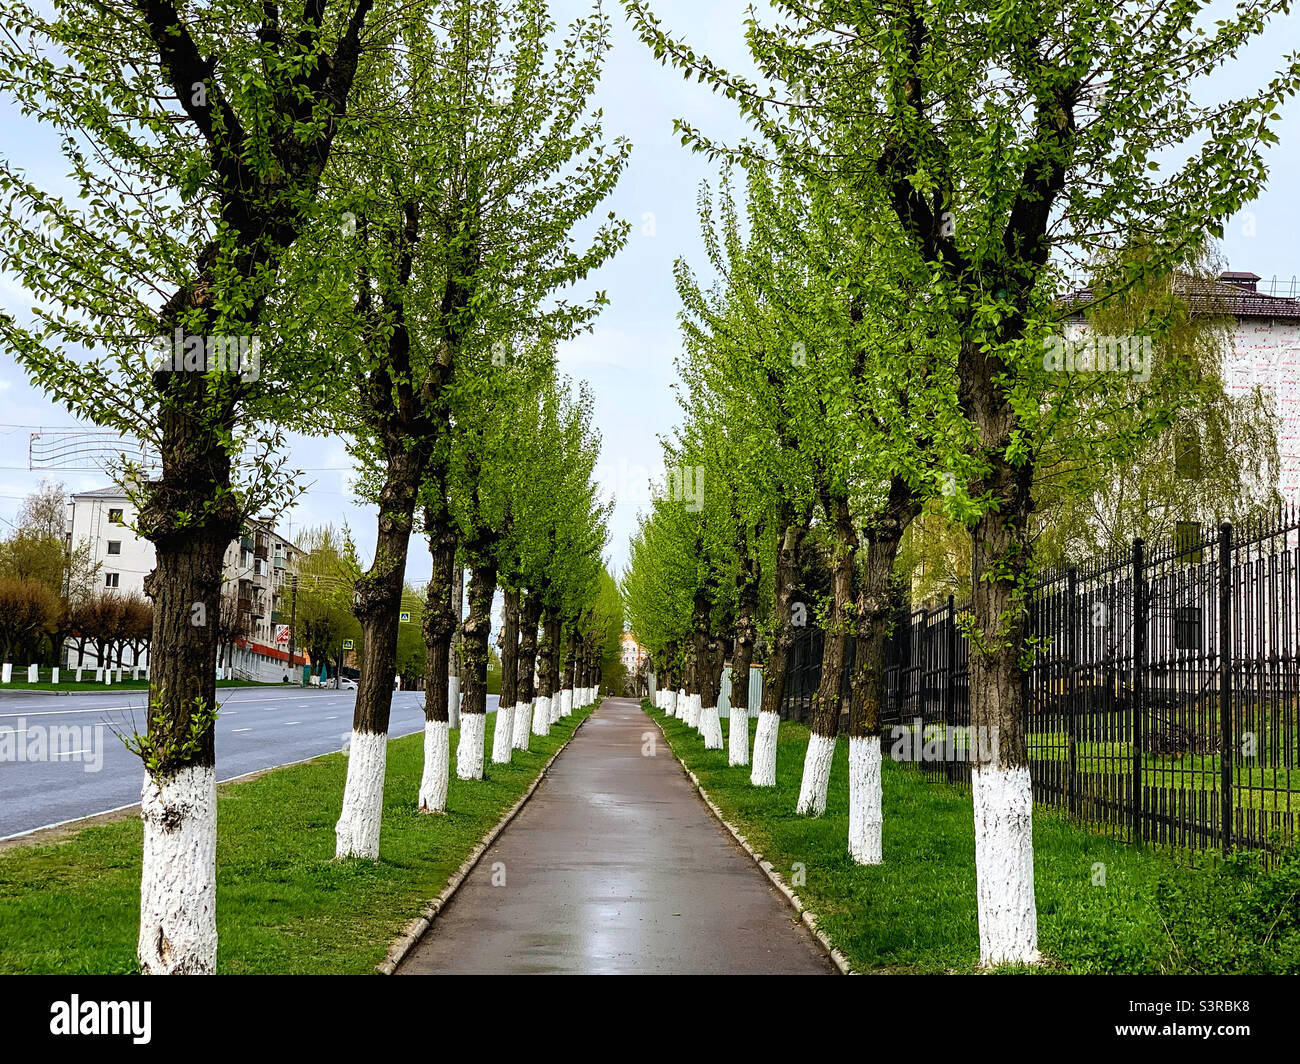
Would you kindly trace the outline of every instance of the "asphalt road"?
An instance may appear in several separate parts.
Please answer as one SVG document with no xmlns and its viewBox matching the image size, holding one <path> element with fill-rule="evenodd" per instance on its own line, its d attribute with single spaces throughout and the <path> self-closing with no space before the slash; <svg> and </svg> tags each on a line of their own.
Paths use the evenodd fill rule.
<svg viewBox="0 0 1300 1064">
<path fill-rule="evenodd" d="M 785 902 L 702 802 L 653 724 L 631 699 L 606 699 L 552 766 L 538 790 L 487 852 L 399 969 L 398 974 L 656 973 L 661 974 L 734 973 L 830 974 L 836 970 Z M 655 756 L 643 756 L 643 743 L 655 739 Z"/>
<path fill-rule="evenodd" d="M 145 730 L 146 691 L 124 691 L 119 694 L 56 696 L 0 694 L 0 838 L 138 803 L 144 773 L 139 758 L 125 748 L 119 736 Z M 344 738 L 350 734 L 355 692 L 285 688 L 219 689 L 221 707 L 216 726 L 217 775 L 223 780 L 261 769 L 292 763 L 342 749 Z M 389 734 L 396 737 L 423 730 L 422 691 L 395 692 Z M 15 760 L 19 746 L 25 755 L 41 735 L 50 746 L 58 734 L 59 754 L 39 761 Z M 489 711 L 495 711 L 497 696 L 489 696 Z"/>
</svg>

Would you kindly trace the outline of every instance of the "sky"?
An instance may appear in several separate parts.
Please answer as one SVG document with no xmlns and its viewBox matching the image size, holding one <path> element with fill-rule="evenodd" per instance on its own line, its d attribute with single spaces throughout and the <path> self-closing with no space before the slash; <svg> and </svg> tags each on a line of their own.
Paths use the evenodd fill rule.
<svg viewBox="0 0 1300 1064">
<path fill-rule="evenodd" d="M 605 206 L 633 224 L 626 248 L 573 295 L 603 288 L 611 301 L 593 330 L 558 349 L 559 373 L 588 382 L 594 397 L 594 422 L 603 440 L 598 476 L 616 500 L 605 557 L 616 577 L 625 563 L 638 512 L 647 503 L 649 478 L 663 475 L 658 437 L 668 434 L 681 415 L 673 389 L 679 337 L 672 265 L 679 256 L 703 266 L 696 202 L 701 180 L 717 178 L 717 167 L 681 145 L 672 128 L 674 117 L 684 117 L 713 137 L 735 143 L 746 131 L 732 104 L 695 81 L 660 65 L 634 34 L 620 6 L 605 2 L 613 23 L 613 46 L 594 104 L 603 110 L 606 135 L 629 137 L 634 149 L 623 179 Z M 1292 100 L 1275 127 L 1282 143 L 1269 154 L 1271 179 L 1251 205 L 1228 224 L 1220 249 L 1228 267 L 1288 280 L 1300 273 L 1295 234 L 1300 231 L 1300 107 Z M 38 428 L 70 428 L 76 425 L 66 410 L 29 384 L 10 356 L 0 351 L 0 535 L 26 495 L 51 476 L 72 491 L 106 486 L 103 474 L 30 472 L 26 456 L 30 434 Z M 309 488 L 280 522 L 280 530 L 291 538 L 309 526 L 347 522 L 364 557 L 369 558 L 375 541 L 375 508 L 352 495 L 350 462 L 341 439 L 291 439 L 292 464 L 306 473 Z M 750 71 L 741 28 L 749 0 L 655 0 L 654 9 L 664 26 L 728 69 Z M 1294 17 L 1251 46 L 1246 61 L 1210 81 L 1214 93 L 1233 96 L 1266 79 L 1283 53 L 1300 49 L 1300 30 Z M 7 103 L 0 105 L 0 151 L 38 174 L 60 175 L 59 157 Z M 428 551 L 413 543 L 406 579 L 420 585 L 430 570 Z M 590 9 L 590 3 L 556 0 L 551 11 L 561 25 Z M 24 308 L 22 292 L 0 278 L 0 307 Z"/>
</svg>

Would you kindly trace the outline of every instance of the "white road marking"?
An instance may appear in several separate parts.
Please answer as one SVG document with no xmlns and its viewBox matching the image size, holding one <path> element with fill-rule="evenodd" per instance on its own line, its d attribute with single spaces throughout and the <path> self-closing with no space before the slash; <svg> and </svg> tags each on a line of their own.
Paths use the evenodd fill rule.
<svg viewBox="0 0 1300 1064">
<path fill-rule="evenodd" d="M 232 733 L 238 733 L 251 731 L 251 728 L 242 728 L 238 729 L 234 729 Z"/>
</svg>

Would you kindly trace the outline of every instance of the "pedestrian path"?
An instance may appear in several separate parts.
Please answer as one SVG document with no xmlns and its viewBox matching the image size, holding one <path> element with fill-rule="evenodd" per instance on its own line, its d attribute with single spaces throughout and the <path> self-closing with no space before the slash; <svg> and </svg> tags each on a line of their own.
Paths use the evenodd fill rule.
<svg viewBox="0 0 1300 1064">
<path fill-rule="evenodd" d="M 633 699 L 606 699 L 552 766 L 543 784 L 485 855 L 424 938 L 398 969 L 398 974 L 552 973 L 643 974 L 747 973 L 831 973 L 835 970 L 789 907 L 699 799 L 657 729 Z M 657 755 L 643 756 L 643 744 L 653 737 Z"/>
</svg>

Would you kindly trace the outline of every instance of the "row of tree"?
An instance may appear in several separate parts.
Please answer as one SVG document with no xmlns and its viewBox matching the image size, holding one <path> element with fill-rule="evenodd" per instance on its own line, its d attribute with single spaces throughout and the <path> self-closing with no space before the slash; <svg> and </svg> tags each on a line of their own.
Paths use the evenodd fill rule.
<svg viewBox="0 0 1300 1064">
<path fill-rule="evenodd" d="M 1285 3 L 1245 6 L 1208 29 L 1197 27 L 1196 8 L 1142 1 L 1117 8 L 1070 0 L 978 13 L 960 0 L 906 0 L 887 6 L 783 4 L 780 24 L 746 23 L 757 82 L 724 70 L 663 29 L 645 0 L 624 1 L 653 54 L 734 100 L 758 140 L 724 146 L 681 119 L 683 142 L 731 164 L 717 205 L 704 196 L 704 233 L 712 277 L 702 284 L 685 264 L 677 272 L 684 309 L 683 425 L 665 445 L 668 482 L 640 524 L 624 584 L 634 631 L 653 653 L 666 708 L 699 729 L 708 748 L 724 745 L 716 705 L 723 658 L 732 656 L 732 705 L 744 707 L 757 623 L 766 621 L 764 688 L 750 776 L 754 786 L 772 786 L 786 659 L 805 603 L 794 596 L 801 564 L 811 550 L 826 560 L 826 594 L 812 604 L 826 640 L 797 810 L 812 817 L 824 811 L 850 637 L 855 637 L 848 711 L 850 811 L 847 848 L 857 862 L 881 862 L 881 734 L 884 650 L 904 539 L 916 524 L 922 553 L 963 544 L 972 605 L 969 620 L 972 778 L 981 956 L 985 964 L 1038 960 L 1028 755 L 1022 720 L 1025 667 L 1031 655 L 1025 608 L 1036 566 L 1107 534 L 1096 515 L 1132 520 L 1144 503 L 1109 504 L 1139 470 L 1167 461 L 1174 433 L 1238 425 L 1232 445 L 1269 435 L 1257 409 L 1230 410 L 1211 343 L 1181 297 L 1205 257 L 1206 241 L 1259 187 L 1277 106 L 1300 85 L 1297 62 L 1249 96 L 1203 107 L 1190 91 L 1203 74 L 1233 59 Z M 1051 362 L 1077 304 L 1064 302 L 1072 263 L 1089 286 L 1088 329 L 1153 351 L 1150 361 L 1090 373 Z M 1273 486 L 1240 474 L 1218 516 L 1268 500 Z M 749 760 L 747 721 L 732 713 L 729 761 Z M 1175 492 L 1147 478 L 1162 503 Z M 737 205 L 731 183 L 744 180 L 744 204 Z M 1186 489 L 1209 509 L 1205 485 Z"/>
<path fill-rule="evenodd" d="M 463 565 L 470 575 L 461 637 L 460 776 L 482 778 L 490 606 L 499 586 L 520 639 L 504 639 L 500 737 L 522 746 L 596 686 L 605 519 L 591 476 L 597 446 L 588 395 L 555 378 L 555 346 L 590 325 L 605 300 L 562 297 L 625 243 L 626 222 L 592 218 L 622 172 L 629 145 L 606 141 L 590 103 L 611 32 L 599 8 L 558 33 L 542 0 L 318 0 L 295 7 L 244 1 L 215 6 L 188 0 L 72 0 L 55 8 L 1 0 L 0 84 L 30 120 L 54 133 L 70 169 L 64 188 L 52 191 L 8 159 L 0 161 L 0 262 L 34 297 L 30 315 L 0 317 L 0 337 L 33 379 L 80 417 L 139 439 L 161 459 L 158 476 L 123 459 L 120 480 L 138 509 L 137 532 L 155 545 L 156 565 L 145 585 L 153 606 L 149 732 L 137 741 L 146 765 L 139 960 L 145 973 L 210 973 L 216 964 L 214 674 L 220 626 L 194 620 L 218 617 L 223 553 L 249 515 L 273 515 L 294 499 L 299 478 L 282 453 L 287 431 L 343 435 L 358 465 L 358 490 L 378 507 L 375 558 L 349 583 L 302 581 L 300 592 L 347 597 L 358 630 L 360 676 L 337 847 L 339 857 L 378 857 L 386 746 L 410 539 L 425 536 L 434 562 L 421 621 L 426 654 L 426 767 L 416 802 L 429 811 L 444 806 L 448 765 L 448 654 L 457 625 L 452 574 Z M 322 648 L 340 632 L 307 606 L 306 633 L 320 620 Z"/>
</svg>

